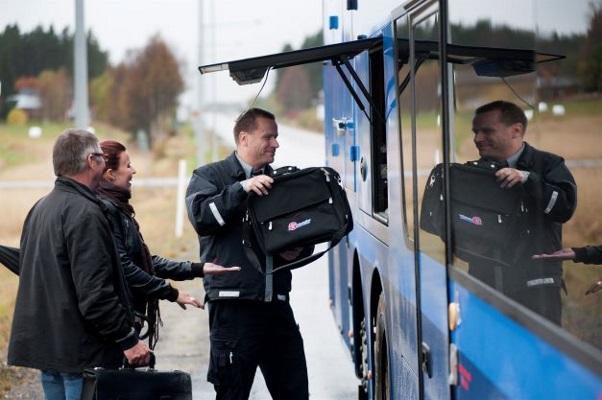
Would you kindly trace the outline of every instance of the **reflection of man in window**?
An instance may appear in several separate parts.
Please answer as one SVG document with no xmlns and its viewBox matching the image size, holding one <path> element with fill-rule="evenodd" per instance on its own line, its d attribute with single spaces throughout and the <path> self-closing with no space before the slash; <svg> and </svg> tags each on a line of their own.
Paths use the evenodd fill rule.
<svg viewBox="0 0 602 400">
<path fill-rule="evenodd" d="M 562 247 L 562 224 L 571 218 L 575 210 L 577 199 L 576 184 L 563 159 L 557 155 L 535 149 L 524 141 L 527 119 L 522 109 L 512 103 L 504 101 L 496 101 L 477 108 L 473 121 L 474 141 L 482 160 L 493 161 L 507 166 L 494 173 L 501 188 L 506 189 L 522 185 L 527 213 L 520 218 L 514 234 L 498 254 L 502 262 L 501 276 L 495 277 L 491 260 L 477 259 L 469 260 L 469 272 L 490 285 L 500 287 L 505 294 L 557 324 L 561 324 L 561 303 L 560 290 L 563 286 L 561 261 L 547 262 L 531 259 L 531 254 L 550 253 Z M 492 281 L 501 278 L 501 283 Z"/>
</svg>

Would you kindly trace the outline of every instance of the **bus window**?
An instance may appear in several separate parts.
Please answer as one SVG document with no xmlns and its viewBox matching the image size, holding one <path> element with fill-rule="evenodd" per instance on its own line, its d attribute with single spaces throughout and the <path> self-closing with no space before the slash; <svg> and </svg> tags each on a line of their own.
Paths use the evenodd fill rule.
<svg viewBox="0 0 602 400">
<path fill-rule="evenodd" d="M 374 103 L 371 111 L 372 129 L 372 140 L 373 180 L 373 206 L 375 215 L 380 217 L 384 221 L 388 221 L 388 199 L 387 176 L 387 150 L 386 131 L 384 119 L 384 83 L 383 70 L 384 70 L 382 50 L 378 49 L 370 54 L 370 90 Z"/>
<path fill-rule="evenodd" d="M 590 211 L 597 208 L 600 197 L 600 185 L 592 184 L 594 177 L 600 175 L 600 164 L 578 164 L 577 159 L 598 159 L 599 155 L 589 143 L 590 137 L 599 136 L 599 125 L 594 120 L 599 117 L 599 112 L 592 112 L 589 103 L 578 96 L 580 77 L 575 66 L 582 56 L 577 54 L 587 36 L 587 24 L 583 24 L 579 31 L 550 33 L 556 31 L 559 22 L 539 15 L 531 27 L 513 25 L 513 21 L 497 21 L 493 15 L 471 24 L 462 21 L 458 8 L 450 7 L 452 26 L 462 26 L 462 32 L 452 32 L 448 41 L 453 45 L 532 49 L 567 56 L 564 60 L 539 64 L 534 72 L 503 78 L 479 77 L 469 65 L 454 64 L 453 68 L 454 118 L 453 126 L 455 145 L 452 150 L 457 161 L 462 163 L 480 158 L 473 142 L 472 121 L 475 109 L 481 105 L 496 100 L 507 100 L 519 105 L 526 113 L 529 121 L 525 141 L 536 148 L 554 153 L 563 157 L 577 183 L 578 195 L 578 206 L 572 218 L 563 225 L 563 246 L 570 247 L 600 241 L 583 237 L 582 231 L 599 225 L 599 213 Z M 587 288 L 599 275 L 598 267 L 581 268 L 566 260 L 564 264 L 564 281 L 567 291 L 561 290 L 562 306 L 562 328 L 598 348 L 602 348 L 602 336 L 595 332 L 600 332 L 600 300 L 584 294 Z M 455 256 L 452 264 L 455 271 L 468 272 L 470 267 L 467 262 Z M 496 1 L 488 0 L 474 4 L 476 8 L 489 9 L 495 5 Z M 496 287 L 495 279 L 493 285 L 488 286 L 504 294 L 503 287 Z M 564 17 L 559 14 L 556 18 L 560 21 Z"/>
<path fill-rule="evenodd" d="M 441 95 L 440 60 L 425 56 L 418 46 L 414 46 L 414 58 L 409 61 L 413 64 L 414 72 L 414 77 L 412 81 L 413 113 L 415 132 L 415 149 L 414 153 L 416 188 L 418 196 L 418 215 L 421 215 L 422 196 L 430 171 L 438 164 L 442 162 L 443 154 L 441 118 Z M 419 233 L 420 250 L 429 255 L 445 266 L 445 247 L 443 241 L 437 236 L 421 229 Z M 432 40 L 438 36 L 438 24 L 435 14 L 414 28 L 414 42 Z"/>
</svg>

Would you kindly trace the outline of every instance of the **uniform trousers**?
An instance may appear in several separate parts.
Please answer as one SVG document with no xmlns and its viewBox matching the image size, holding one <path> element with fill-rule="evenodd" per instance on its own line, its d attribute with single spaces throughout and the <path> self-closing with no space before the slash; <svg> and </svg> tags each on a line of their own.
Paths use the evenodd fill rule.
<svg viewBox="0 0 602 400">
<path fill-rule="evenodd" d="M 274 400 L 305 400 L 309 399 L 307 369 L 302 338 L 291 307 L 288 301 L 275 300 L 271 302 L 265 302 L 250 300 L 221 300 L 208 303 L 211 342 L 210 361 L 207 378 L 214 385 L 217 400 L 247 400 L 249 396 L 257 368 L 259 367 L 263 375 L 268 389 Z"/>
</svg>

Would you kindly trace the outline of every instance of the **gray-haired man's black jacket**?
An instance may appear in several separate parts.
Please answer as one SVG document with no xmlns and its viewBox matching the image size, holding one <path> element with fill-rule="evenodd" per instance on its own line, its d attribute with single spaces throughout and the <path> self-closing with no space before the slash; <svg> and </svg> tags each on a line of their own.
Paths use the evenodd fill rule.
<svg viewBox="0 0 602 400">
<path fill-rule="evenodd" d="M 128 291 L 112 240 L 111 230 L 100 202 L 89 188 L 70 179 L 58 177 L 53 190 L 33 206 L 25 221 L 20 244 L 20 271 L 19 284 L 8 351 L 8 364 L 43 370 L 68 373 L 81 373 L 85 368 L 102 367 L 117 367 L 123 363 L 123 350 L 131 348 L 138 342 L 134 327 Z"/>
</svg>

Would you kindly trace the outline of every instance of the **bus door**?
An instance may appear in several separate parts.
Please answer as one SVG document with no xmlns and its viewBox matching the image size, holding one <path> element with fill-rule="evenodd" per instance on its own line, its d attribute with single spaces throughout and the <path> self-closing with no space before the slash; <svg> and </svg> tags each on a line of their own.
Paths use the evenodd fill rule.
<svg viewBox="0 0 602 400">
<path fill-rule="evenodd" d="M 415 253 L 416 296 L 418 375 L 423 398 L 438 399 L 449 398 L 448 372 L 448 279 L 445 258 L 445 243 L 438 237 L 419 229 L 420 204 L 429 173 L 436 164 L 443 162 L 444 152 L 441 119 L 441 61 L 432 54 L 438 53 L 439 17 L 437 2 L 426 2 L 404 13 L 395 20 L 395 29 L 397 37 L 399 67 L 398 72 L 399 102 L 404 192 L 408 241 L 413 246 Z M 429 49 L 425 49 L 424 43 L 429 43 Z"/>
</svg>

